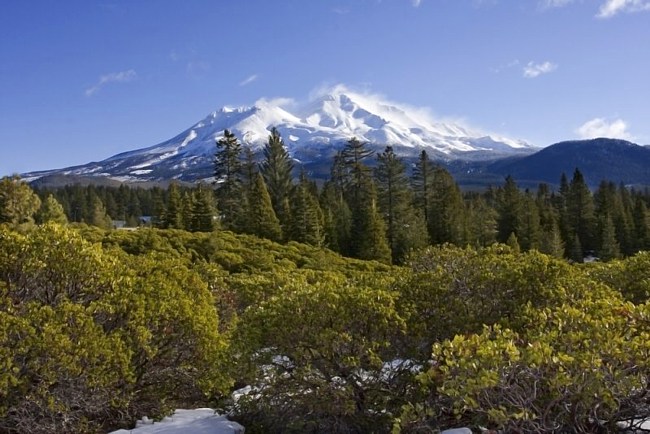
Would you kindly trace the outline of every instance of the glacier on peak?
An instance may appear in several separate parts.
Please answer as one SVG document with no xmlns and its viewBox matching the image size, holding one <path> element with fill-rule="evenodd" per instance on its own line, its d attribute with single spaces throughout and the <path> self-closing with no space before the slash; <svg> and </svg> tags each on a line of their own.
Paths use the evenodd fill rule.
<svg viewBox="0 0 650 434">
<path fill-rule="evenodd" d="M 108 172 L 115 178 L 133 177 L 148 180 L 177 178 L 190 179 L 210 176 L 215 143 L 227 129 L 234 133 L 245 146 L 249 146 L 255 151 L 261 150 L 268 139 L 272 127 L 276 127 L 284 139 L 289 151 L 295 159 L 303 161 L 329 157 L 350 138 L 355 137 L 380 150 L 390 144 L 402 155 L 414 156 L 424 148 L 433 159 L 490 158 L 534 150 L 528 143 L 473 130 L 460 123 L 436 119 L 429 110 L 392 102 L 379 95 L 354 91 L 342 84 L 312 92 L 307 101 L 299 102 L 289 98 L 259 99 L 250 107 L 222 107 L 171 139 L 156 145 L 115 155 L 101 162 L 65 169 L 67 173 L 74 174 Z M 47 171 L 40 174 L 63 173 L 60 171 Z"/>
</svg>

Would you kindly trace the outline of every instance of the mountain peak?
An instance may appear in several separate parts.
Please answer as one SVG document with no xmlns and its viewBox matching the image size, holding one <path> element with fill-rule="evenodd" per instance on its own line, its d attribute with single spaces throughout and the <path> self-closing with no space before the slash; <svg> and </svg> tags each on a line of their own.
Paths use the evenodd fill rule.
<svg viewBox="0 0 650 434">
<path fill-rule="evenodd" d="M 312 93 L 307 101 L 300 103 L 288 98 L 259 99 L 250 107 L 237 107 L 225 106 L 209 115 L 201 121 L 169 140 L 157 145 L 116 155 L 93 166 L 64 169 L 62 173 L 79 174 L 107 174 L 122 180 L 153 179 L 174 177 L 186 179 L 201 176 L 212 163 L 216 140 L 222 137 L 224 129 L 232 131 L 244 145 L 259 151 L 266 143 L 271 128 L 276 127 L 282 135 L 290 153 L 303 162 L 328 156 L 353 136 L 379 149 L 391 144 L 402 155 L 416 155 L 423 149 L 427 149 L 432 158 L 446 159 L 491 158 L 531 150 L 530 145 L 520 141 L 494 136 L 471 130 L 458 123 L 436 120 L 427 110 L 389 101 L 382 96 L 353 90 L 341 84 L 327 88 L 322 88 Z"/>
</svg>

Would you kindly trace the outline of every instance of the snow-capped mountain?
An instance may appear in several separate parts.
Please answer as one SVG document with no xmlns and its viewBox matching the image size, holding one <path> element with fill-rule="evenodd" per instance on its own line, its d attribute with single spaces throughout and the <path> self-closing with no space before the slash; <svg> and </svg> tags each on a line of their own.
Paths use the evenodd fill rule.
<svg viewBox="0 0 650 434">
<path fill-rule="evenodd" d="M 250 107 L 231 108 L 225 107 L 212 113 L 196 124 L 169 140 L 155 146 L 119 154 L 102 161 L 64 169 L 25 174 L 27 180 L 49 175 L 101 176 L 126 181 L 177 179 L 190 180 L 210 178 L 216 142 L 227 128 L 233 132 L 243 144 L 257 151 L 262 149 L 273 126 L 279 130 L 290 153 L 299 163 L 312 164 L 331 158 L 352 136 L 380 150 L 389 145 L 393 146 L 397 153 L 412 158 L 425 148 L 432 159 L 489 159 L 517 153 L 532 153 L 535 149 L 525 142 L 487 134 L 470 129 L 458 123 L 437 121 L 425 110 L 389 102 L 378 96 L 352 91 L 341 84 L 311 97 L 305 104 L 286 99 L 260 100 Z"/>
</svg>

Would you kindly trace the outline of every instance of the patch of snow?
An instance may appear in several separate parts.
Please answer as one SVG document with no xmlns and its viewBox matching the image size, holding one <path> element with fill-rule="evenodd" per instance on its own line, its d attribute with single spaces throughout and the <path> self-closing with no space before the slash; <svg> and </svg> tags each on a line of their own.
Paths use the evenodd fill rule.
<svg viewBox="0 0 650 434">
<path fill-rule="evenodd" d="M 472 434 L 472 431 L 468 428 L 464 427 L 462 428 L 458 428 L 445 430 L 440 433 L 442 434 Z"/>
<path fill-rule="evenodd" d="M 243 434 L 246 430 L 239 424 L 229 420 L 224 416 L 217 415 L 213 409 L 205 408 L 192 410 L 176 410 L 173 415 L 165 418 L 159 422 L 154 422 L 147 418 L 146 416 L 136 423 L 136 428 L 132 430 L 127 430 L 123 429 L 115 431 L 109 434 L 127 434 L 129 433 L 140 434 Z"/>
</svg>

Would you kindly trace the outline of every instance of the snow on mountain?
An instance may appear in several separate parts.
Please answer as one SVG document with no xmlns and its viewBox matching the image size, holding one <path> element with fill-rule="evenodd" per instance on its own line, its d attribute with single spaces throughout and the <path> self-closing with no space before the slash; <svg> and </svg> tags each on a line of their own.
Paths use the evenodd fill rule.
<svg viewBox="0 0 650 434">
<path fill-rule="evenodd" d="M 216 141 L 222 136 L 225 129 L 231 130 L 244 145 L 251 146 L 253 150 L 260 150 L 267 140 L 271 128 L 276 127 L 280 132 L 291 154 L 302 162 L 328 158 L 350 138 L 355 137 L 380 149 L 391 144 L 401 155 L 414 156 L 425 148 L 433 159 L 484 159 L 516 153 L 533 151 L 532 147 L 525 142 L 487 134 L 476 131 L 454 122 L 437 121 L 425 110 L 389 102 L 378 96 L 353 91 L 342 85 L 338 85 L 312 96 L 305 104 L 285 99 L 259 100 L 251 107 L 230 108 L 226 107 L 212 113 L 195 125 L 169 140 L 157 145 L 116 155 L 100 162 L 59 170 L 25 174 L 30 179 L 51 174 L 105 176 L 124 181 L 175 179 L 191 180 L 209 177 Z"/>
</svg>

